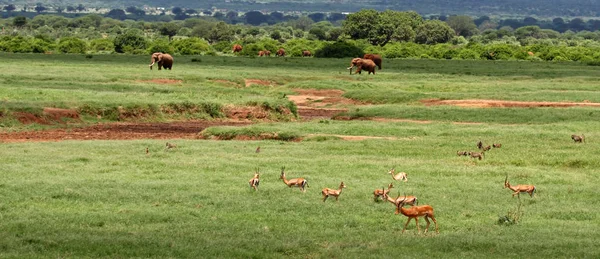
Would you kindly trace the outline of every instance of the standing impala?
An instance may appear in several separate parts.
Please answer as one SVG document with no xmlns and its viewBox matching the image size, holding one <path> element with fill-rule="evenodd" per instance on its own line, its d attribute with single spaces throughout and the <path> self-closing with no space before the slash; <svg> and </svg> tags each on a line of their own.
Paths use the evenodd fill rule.
<svg viewBox="0 0 600 259">
<path fill-rule="evenodd" d="M 413 196 L 397 196 L 397 198 L 395 199 L 389 196 L 388 194 L 390 190 L 389 189 L 383 194 L 382 195 L 384 200 L 386 200 L 396 206 L 401 202 L 404 201 L 404 203 L 413 206 L 418 204 L 417 197 Z"/>
<path fill-rule="evenodd" d="M 504 186 L 504 188 L 508 188 L 514 192 L 512 195 L 513 197 L 516 195 L 520 195 L 521 192 L 525 192 L 529 194 L 531 198 L 532 197 L 533 197 L 535 190 L 536 192 L 536 187 L 533 185 L 515 185 L 517 186 L 510 185 L 509 181 L 508 180 L 508 176 L 506 176 Z"/>
<path fill-rule="evenodd" d="M 404 172 L 401 172 L 397 174 L 393 174 L 395 173 L 395 168 L 393 168 L 388 171 L 388 174 L 391 174 L 394 180 L 398 181 L 403 180 L 406 182 L 408 181 L 407 176 L 408 175 Z"/>
<path fill-rule="evenodd" d="M 307 190 L 304 188 L 308 187 L 308 185 L 307 181 L 303 178 L 296 178 L 288 180 L 286 178 L 285 173 L 284 171 L 285 167 L 282 167 L 282 169 L 280 177 L 287 186 L 291 188 L 292 187 L 294 186 L 299 187 L 302 192 L 304 192 Z"/>
<path fill-rule="evenodd" d="M 389 193 L 390 189 L 393 188 L 393 183 L 390 183 L 387 190 L 384 189 L 386 188 L 381 189 L 377 189 L 373 192 L 374 196 L 374 201 L 377 202 L 379 197 L 383 197 L 383 194 L 386 193 L 386 194 Z"/>
<path fill-rule="evenodd" d="M 341 194 L 342 190 L 342 189 L 348 187 L 344 184 L 343 180 L 339 185 L 339 189 L 338 190 L 327 188 L 322 189 L 323 201 L 324 203 L 328 197 L 331 196 L 335 197 L 337 202 L 340 194 Z"/>
<path fill-rule="evenodd" d="M 256 191 L 258 190 L 259 182 L 260 182 L 259 177 L 259 170 L 257 169 L 254 175 L 254 177 L 249 180 L 249 184 L 251 188 L 252 188 Z"/>
<path fill-rule="evenodd" d="M 426 229 L 424 233 L 427 233 L 430 225 L 429 219 L 433 220 L 435 224 L 436 229 L 436 233 L 439 233 L 437 222 L 434 216 L 434 211 L 432 206 L 428 205 L 414 206 L 407 209 L 403 207 L 406 203 L 406 200 L 401 200 L 396 207 L 395 215 L 401 213 L 408 218 L 408 219 L 402 231 L 403 234 L 410 220 L 414 218 L 415 220 L 418 231 L 420 234 L 420 228 L 418 222 L 418 217 L 424 217 L 425 221 L 427 222 Z"/>
</svg>

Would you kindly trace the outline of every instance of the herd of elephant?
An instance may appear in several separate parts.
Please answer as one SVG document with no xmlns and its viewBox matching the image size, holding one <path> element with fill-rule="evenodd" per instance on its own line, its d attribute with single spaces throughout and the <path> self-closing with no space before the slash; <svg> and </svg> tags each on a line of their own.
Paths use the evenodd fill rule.
<svg viewBox="0 0 600 259">
<path fill-rule="evenodd" d="M 356 73 L 361 74 L 362 70 L 368 71 L 369 74 L 375 74 L 375 67 L 382 68 L 382 56 L 375 54 L 366 54 L 361 58 L 355 58 L 351 60 L 351 66 L 346 69 L 350 69 L 350 74 L 352 74 L 352 68 L 357 67 Z M 158 70 L 160 70 L 164 67 L 166 69 L 171 70 L 173 65 L 173 57 L 165 53 L 157 52 L 152 54 L 151 59 L 150 69 L 152 70 L 154 64 L 158 64 Z M 242 52 L 242 46 L 236 43 L 232 48 L 232 53 Z M 259 57 L 266 56 L 270 56 L 271 52 L 268 50 L 261 50 L 258 54 Z M 283 57 L 286 54 L 284 49 L 280 48 L 274 55 L 279 56 Z M 301 53 L 303 57 L 312 56 L 312 54 L 309 50 L 305 50 Z"/>
</svg>

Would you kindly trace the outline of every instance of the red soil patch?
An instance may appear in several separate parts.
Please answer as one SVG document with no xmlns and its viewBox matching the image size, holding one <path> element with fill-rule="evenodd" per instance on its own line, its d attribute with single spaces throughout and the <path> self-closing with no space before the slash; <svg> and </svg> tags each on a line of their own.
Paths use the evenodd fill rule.
<svg viewBox="0 0 600 259">
<path fill-rule="evenodd" d="M 270 81 L 263 80 L 257 79 L 245 79 L 245 86 L 248 87 L 254 84 L 258 85 L 267 86 L 271 86 L 276 84 Z"/>
<path fill-rule="evenodd" d="M 232 107 L 225 107 L 225 111 L 227 118 L 239 120 L 260 119 L 267 119 L 269 115 L 269 112 L 265 110 L 260 107 L 252 106 L 244 107 L 234 106 Z"/>
<path fill-rule="evenodd" d="M 198 138 L 198 133 L 208 127 L 215 126 L 242 126 L 249 125 L 249 122 L 231 121 L 190 121 L 188 122 L 158 123 L 122 123 L 100 124 L 87 127 L 67 129 L 58 129 L 38 131 L 28 131 L 20 132 L 0 133 L 0 141 L 4 142 L 49 141 L 76 140 L 118 140 L 141 139 L 172 139 L 177 138 L 190 139 L 194 139 Z"/>
<path fill-rule="evenodd" d="M 209 81 L 218 83 L 228 85 L 236 86 L 236 87 L 240 85 L 236 82 L 231 81 L 227 80 L 219 79 L 215 79 L 213 80 L 209 80 Z"/>
<path fill-rule="evenodd" d="M 298 112 L 301 117 L 305 119 L 326 118 L 331 118 L 340 113 L 347 111 L 345 108 L 323 108 L 327 106 L 344 105 L 364 105 L 365 103 L 342 97 L 344 92 L 340 90 L 330 89 L 325 90 L 307 89 L 295 89 L 294 91 L 298 93 L 298 95 L 288 95 L 288 99 L 295 103 L 298 107 Z"/>
<path fill-rule="evenodd" d="M 136 80 L 139 82 L 143 82 L 161 84 L 180 84 L 184 81 L 180 80 L 172 79 L 152 79 L 150 80 Z"/>
<path fill-rule="evenodd" d="M 498 107 L 520 107 L 524 108 L 533 107 L 558 107 L 562 108 L 567 107 L 581 106 L 594 107 L 600 107 L 600 103 L 582 102 L 531 102 L 513 101 L 491 100 L 448 100 L 431 99 L 427 100 L 422 100 L 421 102 L 428 106 L 433 105 L 451 105 L 463 107 L 487 108 Z"/>
<path fill-rule="evenodd" d="M 30 124 L 34 123 L 46 125 L 57 123 L 65 123 L 64 119 L 79 120 L 80 118 L 78 112 L 75 110 L 68 109 L 50 108 L 44 108 L 42 114 L 40 115 L 24 112 L 14 112 L 14 116 L 20 123 L 25 124 Z"/>
</svg>

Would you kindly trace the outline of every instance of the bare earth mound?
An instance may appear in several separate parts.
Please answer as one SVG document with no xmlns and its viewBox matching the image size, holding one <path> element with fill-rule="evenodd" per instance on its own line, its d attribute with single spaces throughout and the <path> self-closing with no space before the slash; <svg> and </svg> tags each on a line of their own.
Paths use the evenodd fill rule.
<svg viewBox="0 0 600 259">
<path fill-rule="evenodd" d="M 275 85 L 275 83 L 270 81 L 263 80 L 257 79 L 245 79 L 245 86 L 248 87 L 254 84 L 258 85 L 267 86 Z"/>
<path fill-rule="evenodd" d="M 298 93 L 298 95 L 288 95 L 288 99 L 295 103 L 297 105 L 299 114 L 303 119 L 307 120 L 319 118 L 331 118 L 340 113 L 347 111 L 345 108 L 335 108 L 329 106 L 344 105 L 361 105 L 365 104 L 358 101 L 343 97 L 342 96 L 344 92 L 340 90 L 330 89 L 325 90 L 307 89 L 295 89 L 294 91 Z"/>
<path fill-rule="evenodd" d="M 240 126 L 249 125 L 250 122 L 227 121 L 225 122 L 191 121 L 189 122 L 157 123 L 122 123 L 100 124 L 88 127 L 68 129 L 58 129 L 39 131 L 31 131 L 4 133 L 0 133 L 0 141 L 5 142 L 46 141 L 77 140 L 118 140 L 141 139 L 171 139 L 175 138 L 194 139 L 198 137 L 198 133 L 208 127 L 215 126 Z"/>
<path fill-rule="evenodd" d="M 531 102 L 513 101 L 491 100 L 448 100 L 431 99 L 427 100 L 422 100 L 421 102 L 428 106 L 435 105 L 451 105 L 463 107 L 485 108 L 500 107 L 521 107 L 525 108 L 532 107 L 570 107 L 579 106 L 596 107 L 600 107 L 600 103 L 582 102 Z"/>
</svg>

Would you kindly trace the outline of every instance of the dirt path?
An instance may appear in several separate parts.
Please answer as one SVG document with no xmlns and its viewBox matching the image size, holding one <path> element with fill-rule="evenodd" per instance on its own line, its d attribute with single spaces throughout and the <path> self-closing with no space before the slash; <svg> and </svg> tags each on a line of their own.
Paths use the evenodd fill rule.
<svg viewBox="0 0 600 259">
<path fill-rule="evenodd" d="M 558 108 L 567 107 L 581 106 L 592 107 L 600 107 L 600 103 L 584 102 L 533 102 L 515 101 L 493 100 L 476 99 L 458 100 L 448 100 L 431 99 L 427 100 L 422 100 L 421 102 L 428 106 L 433 105 L 451 105 L 463 107 L 483 108 L 500 107 L 521 107 L 525 108 L 532 107 L 560 107 Z"/>
<path fill-rule="evenodd" d="M 296 95 L 288 95 L 288 99 L 295 103 L 297 106 L 299 115 L 303 120 L 307 120 L 331 118 L 340 113 L 348 111 L 346 108 L 338 108 L 335 106 L 344 105 L 364 105 L 363 103 L 343 97 L 342 96 L 344 92 L 340 90 L 332 89 L 321 90 L 313 89 L 295 89 Z"/>
</svg>

